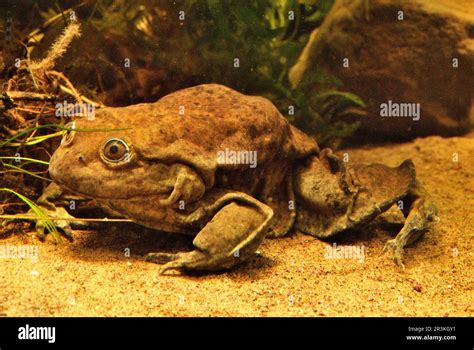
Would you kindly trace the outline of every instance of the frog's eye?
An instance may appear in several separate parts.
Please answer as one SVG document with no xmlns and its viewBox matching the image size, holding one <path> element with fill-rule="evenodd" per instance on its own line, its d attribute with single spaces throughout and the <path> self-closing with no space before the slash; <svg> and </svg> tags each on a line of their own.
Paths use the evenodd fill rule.
<svg viewBox="0 0 474 350">
<path fill-rule="evenodd" d="M 123 139 L 113 138 L 106 141 L 103 147 L 101 154 L 105 161 L 115 163 L 125 161 L 129 161 L 131 156 L 130 149 L 128 145 Z"/>
<path fill-rule="evenodd" d="M 61 145 L 66 146 L 70 145 L 72 142 L 74 138 L 75 133 L 74 128 L 75 130 L 75 122 L 70 122 L 65 125 L 65 129 L 68 129 L 64 131 L 63 136 L 61 141 Z"/>
</svg>

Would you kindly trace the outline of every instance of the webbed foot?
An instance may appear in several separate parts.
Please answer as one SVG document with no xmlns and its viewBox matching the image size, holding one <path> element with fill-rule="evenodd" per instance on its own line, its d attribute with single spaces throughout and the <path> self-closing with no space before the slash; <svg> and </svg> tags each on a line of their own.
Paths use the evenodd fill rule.
<svg viewBox="0 0 474 350">
<path fill-rule="evenodd" d="M 46 237 L 46 230 L 50 230 L 59 229 L 67 238 L 72 239 L 73 237 L 73 231 L 70 224 L 80 228 L 91 226 L 89 224 L 83 221 L 76 220 L 76 218 L 67 212 L 65 208 L 56 205 L 51 201 L 58 198 L 64 193 L 61 188 L 53 182 L 43 191 L 43 194 L 38 199 L 36 205 L 44 217 L 59 220 L 47 220 L 41 219 L 37 212 L 31 208 L 26 214 L 17 214 L 18 219 L 14 217 L 8 220 L 24 220 L 25 215 L 29 217 L 38 217 L 26 220 L 35 221 L 36 236 L 43 241 Z M 55 237 L 59 240 L 59 236 Z"/>
<path fill-rule="evenodd" d="M 45 215 L 50 218 L 68 218 L 75 219 L 62 207 L 55 207 L 52 209 L 41 207 L 40 208 Z M 65 220 L 53 220 L 52 222 L 53 226 L 63 232 L 66 237 L 73 240 L 73 232 L 69 221 Z M 44 240 L 46 237 L 45 229 L 46 231 L 46 224 L 45 220 L 39 220 L 36 220 L 35 227 L 37 236 L 40 240 Z M 34 215 L 34 213 L 31 209 L 26 215 Z"/>
</svg>

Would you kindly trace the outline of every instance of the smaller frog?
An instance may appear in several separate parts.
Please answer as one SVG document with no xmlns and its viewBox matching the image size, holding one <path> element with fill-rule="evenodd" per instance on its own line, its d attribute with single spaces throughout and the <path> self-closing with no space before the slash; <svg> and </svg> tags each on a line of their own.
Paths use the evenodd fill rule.
<svg viewBox="0 0 474 350">
<path fill-rule="evenodd" d="M 65 133 L 60 146 L 51 158 L 49 169 L 52 179 L 62 188 L 84 197 L 95 199 L 134 222 L 153 229 L 192 235 L 195 251 L 174 254 L 155 252 L 147 254 L 146 260 L 161 264 L 161 273 L 171 269 L 196 270 L 218 270 L 231 268 L 252 256 L 265 237 L 282 237 L 294 228 L 315 237 L 325 238 L 365 224 L 400 200 L 405 202 L 405 223 L 397 237 L 387 243 L 386 249 L 392 251 L 396 263 L 402 267 L 403 247 L 419 238 L 436 218 L 437 209 L 420 183 L 416 180 L 414 165 L 409 159 L 394 169 L 378 164 L 356 166 L 350 169 L 329 149 L 320 150 L 316 142 L 289 123 L 269 100 L 261 97 L 244 95 L 223 85 L 205 84 L 174 92 L 156 102 L 116 108 L 108 107 L 97 110 L 95 120 L 76 119 L 73 129 Z"/>
</svg>

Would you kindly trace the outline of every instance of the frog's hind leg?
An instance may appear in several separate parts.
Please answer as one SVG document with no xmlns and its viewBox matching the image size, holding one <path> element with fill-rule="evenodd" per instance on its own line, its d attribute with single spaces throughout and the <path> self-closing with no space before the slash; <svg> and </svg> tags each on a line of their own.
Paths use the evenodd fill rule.
<svg viewBox="0 0 474 350">
<path fill-rule="evenodd" d="M 384 248 L 384 252 L 391 250 L 393 253 L 393 260 L 400 268 L 405 269 L 402 260 L 403 259 L 404 247 L 416 241 L 428 230 L 431 225 L 431 223 L 439 221 L 437 214 L 437 208 L 432 201 L 430 196 L 419 181 L 415 180 L 408 193 L 402 200 L 403 204 L 407 204 L 406 209 L 403 210 L 406 218 L 404 225 L 395 238 L 387 242 Z"/>
<path fill-rule="evenodd" d="M 294 185 L 298 200 L 303 204 L 302 208 L 298 208 L 296 226 L 303 232 L 319 238 L 326 238 L 352 228 L 356 228 L 368 222 L 387 210 L 395 203 L 403 202 L 405 207 L 405 224 L 395 239 L 388 241 L 385 250 L 393 250 L 395 263 L 403 268 L 402 259 L 404 247 L 419 238 L 429 227 L 430 223 L 437 220 L 437 210 L 426 191 L 417 179 L 414 165 L 411 160 L 406 160 L 397 167 L 393 168 L 381 164 L 359 165 L 346 169 L 342 161 L 329 150 L 325 149 L 320 152 L 319 158 L 310 158 L 307 163 L 296 169 Z"/>
<path fill-rule="evenodd" d="M 293 176 L 293 186 L 296 195 L 297 207 L 296 228 L 302 232 L 318 238 L 326 238 L 347 229 L 351 224 L 347 218 L 347 214 L 357 192 L 360 188 L 354 184 L 342 160 L 328 148 L 322 150 L 318 156 L 314 156 L 306 160 L 305 162 L 295 169 Z"/>
<path fill-rule="evenodd" d="M 204 270 L 213 271 L 231 268 L 249 258 L 256 250 L 267 234 L 269 222 L 273 215 L 271 208 L 244 193 L 229 193 L 220 199 L 222 206 L 213 217 L 201 230 L 192 242 L 196 248 L 194 251 L 174 254 L 162 253 L 151 253 L 146 256 L 147 261 L 164 264 L 160 270 L 160 274 L 171 269 L 196 270 Z"/>
</svg>

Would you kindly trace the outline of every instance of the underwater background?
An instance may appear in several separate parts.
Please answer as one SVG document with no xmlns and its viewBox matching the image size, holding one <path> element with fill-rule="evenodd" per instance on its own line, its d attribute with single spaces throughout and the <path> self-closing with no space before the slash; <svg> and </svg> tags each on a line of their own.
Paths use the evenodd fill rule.
<svg viewBox="0 0 474 350">
<path fill-rule="evenodd" d="M 4 0 L 0 4 L 0 214 L 5 216 L 34 211 L 36 202 L 49 182 L 47 162 L 59 144 L 63 129 L 71 117 L 58 118 L 52 96 L 71 103 L 79 99 L 97 108 L 153 102 L 174 91 L 204 83 L 220 83 L 246 94 L 269 98 L 285 118 L 316 140 L 321 148 L 330 147 L 355 163 L 380 162 L 394 167 L 409 157 L 415 162 L 418 177 L 432 195 L 440 211 L 440 224 L 406 252 L 407 270 L 402 274 L 382 252 L 384 244 L 397 230 L 374 225 L 325 243 L 297 232 L 282 239 L 264 241 L 257 256 L 240 268 L 219 275 L 158 277 L 155 266 L 141 261 L 146 251 L 181 251 L 193 248 L 189 238 L 156 232 L 127 223 L 98 225 L 96 232 L 77 230 L 74 241 L 57 244 L 59 233 L 49 226 L 51 239 L 42 244 L 34 235 L 34 225 L 25 221 L 6 221 L 0 228 L 0 314 L 11 316 L 425 316 L 472 316 L 473 275 L 474 169 L 471 159 L 474 149 L 473 121 L 474 117 L 474 4 L 472 0 L 305 0 L 227 0 L 137 1 L 115 0 L 51 1 Z M 333 244 L 363 248 L 365 253 L 363 261 L 327 253 Z M 8 258 L 7 251 L 24 246 L 34 258 Z M 75 212 L 97 218 L 102 215 L 84 204 Z M 124 257 L 124 246 L 132 253 Z"/>
</svg>

